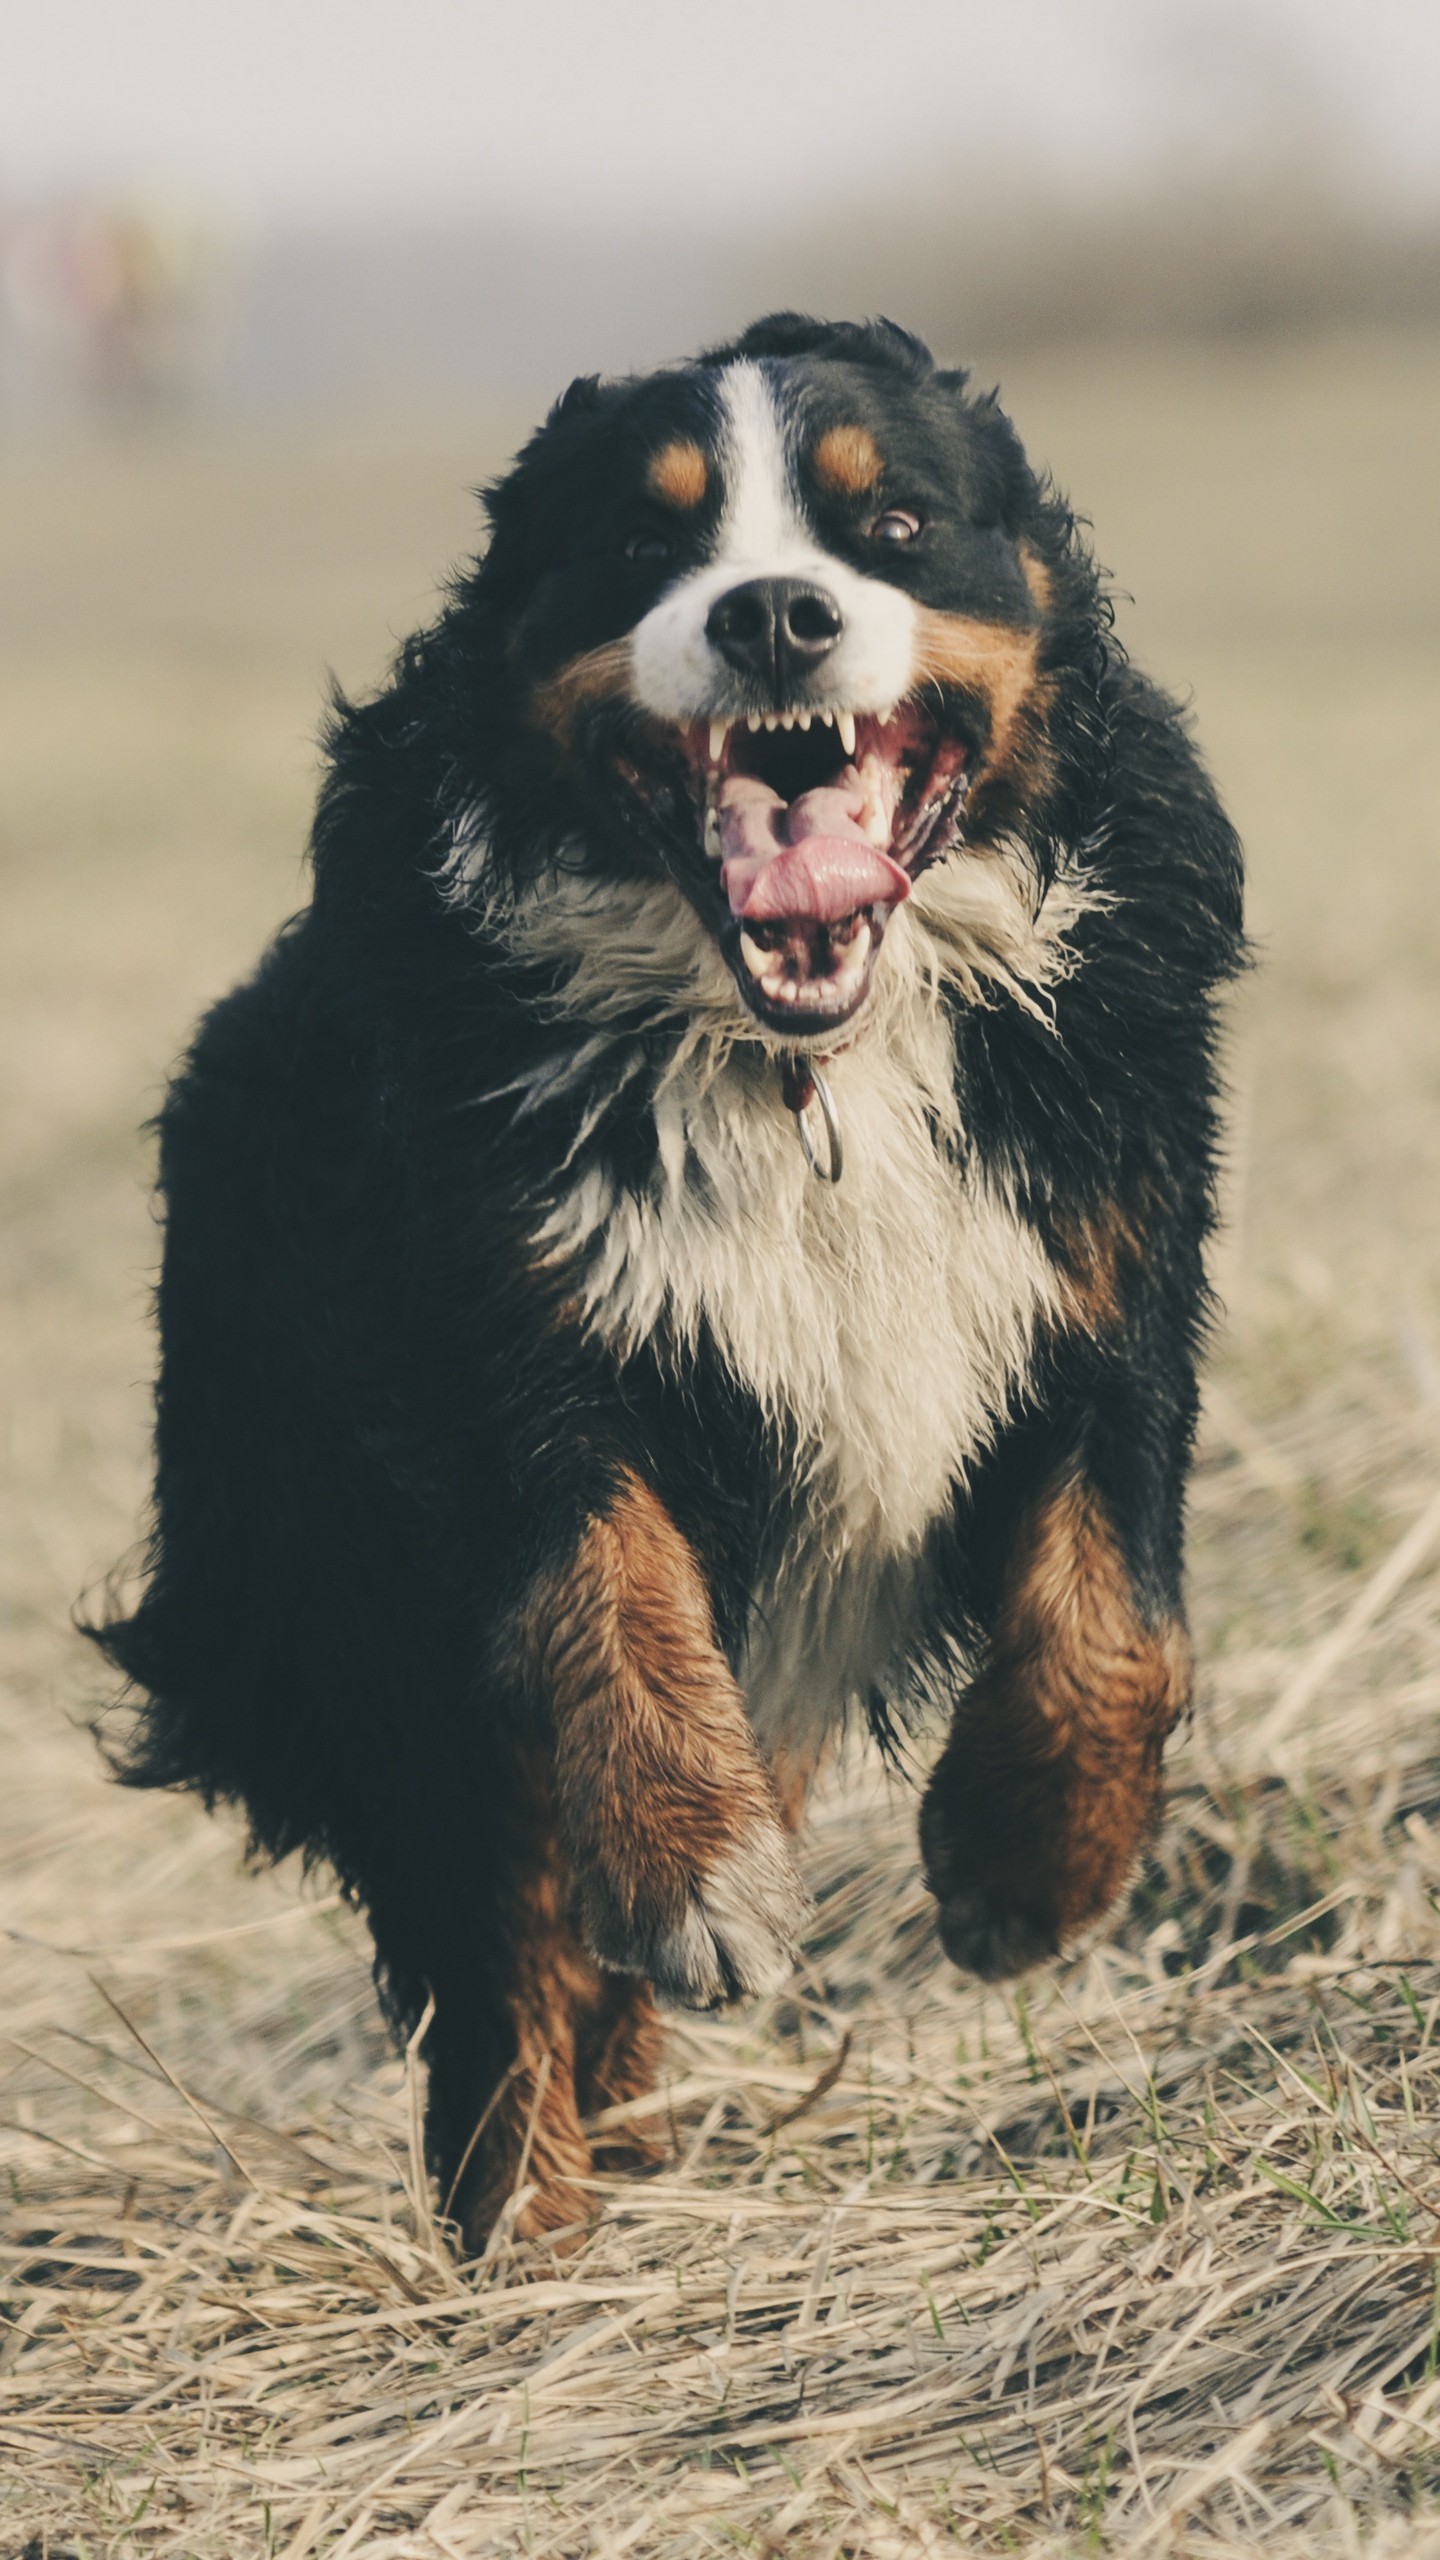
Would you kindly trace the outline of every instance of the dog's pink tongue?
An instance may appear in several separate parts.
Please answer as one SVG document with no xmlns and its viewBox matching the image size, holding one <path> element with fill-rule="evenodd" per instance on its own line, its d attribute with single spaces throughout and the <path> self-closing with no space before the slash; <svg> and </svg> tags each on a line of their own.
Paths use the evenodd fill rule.
<svg viewBox="0 0 1440 2560">
<path fill-rule="evenodd" d="M 723 884 L 734 916 L 757 921 L 791 918 L 833 923 L 867 906 L 894 906 L 909 895 L 911 883 L 905 871 L 870 842 L 859 823 L 865 800 L 858 780 L 813 789 L 788 804 L 756 777 L 733 775 L 723 783 L 719 801 Z"/>
</svg>

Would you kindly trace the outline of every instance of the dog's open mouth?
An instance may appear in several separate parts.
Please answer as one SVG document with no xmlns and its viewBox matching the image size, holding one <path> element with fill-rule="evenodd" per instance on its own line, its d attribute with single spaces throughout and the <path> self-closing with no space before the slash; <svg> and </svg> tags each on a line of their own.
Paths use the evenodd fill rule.
<svg viewBox="0 0 1440 2560">
<path fill-rule="evenodd" d="M 707 870 L 713 871 L 718 934 L 748 1008 L 767 1026 L 805 1038 L 843 1026 L 864 1003 L 886 926 L 921 870 L 956 841 L 968 776 L 966 748 L 918 705 L 907 701 L 885 716 L 810 709 L 688 724 L 680 729 Z M 634 740 L 626 753 L 626 778 L 645 789 Z"/>
</svg>

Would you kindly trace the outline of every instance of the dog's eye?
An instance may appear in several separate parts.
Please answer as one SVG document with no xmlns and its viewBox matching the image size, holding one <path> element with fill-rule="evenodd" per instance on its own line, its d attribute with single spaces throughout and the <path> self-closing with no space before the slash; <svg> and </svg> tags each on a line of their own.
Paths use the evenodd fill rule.
<svg viewBox="0 0 1440 2560">
<path fill-rule="evenodd" d="M 666 561 L 672 556 L 673 544 L 663 533 L 653 529 L 643 529 L 632 534 L 624 545 L 625 557 L 632 562 L 653 564 Z"/>
<path fill-rule="evenodd" d="M 903 545 L 914 541 L 921 531 L 920 519 L 907 511 L 895 509 L 883 513 L 870 528 L 871 538 L 883 543 Z"/>
</svg>

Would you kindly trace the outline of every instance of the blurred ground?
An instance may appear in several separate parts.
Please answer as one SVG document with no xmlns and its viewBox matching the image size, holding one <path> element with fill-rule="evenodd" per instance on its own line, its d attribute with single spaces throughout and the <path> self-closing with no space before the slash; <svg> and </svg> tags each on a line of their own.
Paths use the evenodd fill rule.
<svg viewBox="0 0 1440 2560">
<path fill-rule="evenodd" d="M 1094 520 L 1136 655 L 1194 700 L 1201 737 L 1249 844 L 1262 968 L 1236 1004 L 1231 1212 L 1216 1271 L 1227 1304 L 1194 1497 L 1193 1584 L 1204 1706 L 1177 1752 L 1168 1836 L 1112 1942 L 1009 1997 L 970 1990 L 933 1960 L 912 1850 L 914 1800 L 855 1766 L 820 1811 L 811 1860 L 822 1911 L 798 1993 L 744 2020 L 676 2029 L 668 2171 L 611 2196 L 588 2251 L 558 2270 L 502 2241 L 478 2277 L 448 2268 L 414 2172 L 406 2079 L 376 2027 L 361 1930 L 314 1884 L 241 1874 L 234 1824 L 108 1788 L 78 1719 L 95 1692 L 66 1612 L 133 1541 L 143 1499 L 153 1233 L 142 1123 L 192 1019 L 297 902 L 323 670 L 364 686 L 472 537 L 468 487 L 509 450 L 524 420 L 451 418 L 401 433 L 181 434 L 0 449 L 0 1388 L 9 1463 L 0 1497 L 0 1993 L 5 2235 L 0 2292 L 0 2549 L 101 2555 L 621 2553 L 1125 2549 L 1417 2550 L 1440 2521 L 1439 2123 L 1440 1289 L 1440 518 L 1433 461 L 1440 343 L 1357 335 L 1300 345 L 1027 360 L 1002 386 L 1025 437 Z"/>
</svg>

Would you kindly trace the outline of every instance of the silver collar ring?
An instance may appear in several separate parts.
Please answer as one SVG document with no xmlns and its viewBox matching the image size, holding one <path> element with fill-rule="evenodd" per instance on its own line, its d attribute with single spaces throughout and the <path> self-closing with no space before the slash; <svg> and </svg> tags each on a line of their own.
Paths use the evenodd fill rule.
<svg viewBox="0 0 1440 2560">
<path fill-rule="evenodd" d="M 817 1065 L 810 1059 L 793 1056 L 785 1060 L 782 1069 L 782 1094 L 787 1106 L 793 1114 L 800 1143 L 811 1173 L 819 1180 L 832 1186 L 839 1183 L 843 1169 L 843 1146 L 837 1109 L 827 1081 Z M 823 1162 L 806 1117 L 812 1104 L 817 1104 L 825 1135 L 825 1154 Z"/>
</svg>

